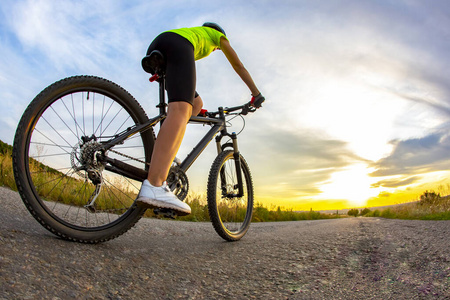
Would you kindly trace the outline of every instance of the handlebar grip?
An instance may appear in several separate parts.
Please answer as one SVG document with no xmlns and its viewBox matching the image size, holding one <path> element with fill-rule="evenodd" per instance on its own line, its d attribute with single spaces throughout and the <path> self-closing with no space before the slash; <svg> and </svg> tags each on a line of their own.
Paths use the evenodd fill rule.
<svg viewBox="0 0 450 300">
<path fill-rule="evenodd" d="M 265 100 L 265 99 L 260 93 L 259 95 L 255 97 L 254 95 L 252 98 L 250 104 L 257 108 L 259 108 L 263 105 L 262 104 Z"/>
</svg>

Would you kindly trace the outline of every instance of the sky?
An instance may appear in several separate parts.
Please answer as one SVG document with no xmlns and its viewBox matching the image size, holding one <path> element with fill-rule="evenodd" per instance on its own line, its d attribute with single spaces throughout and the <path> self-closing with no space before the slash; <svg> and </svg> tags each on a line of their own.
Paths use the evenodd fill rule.
<svg viewBox="0 0 450 300">
<path fill-rule="evenodd" d="M 198 26 L 207 21 L 217 22 L 224 28 L 231 43 L 266 99 L 262 109 L 245 118 L 245 129 L 239 136 L 240 151 L 250 166 L 255 187 L 255 201 L 267 205 L 303 210 L 335 209 L 393 204 L 415 200 L 426 190 L 431 189 L 449 193 L 450 141 L 450 2 L 443 0 L 428 1 L 412 0 L 356 0 L 310 1 L 297 0 L 221 1 L 194 0 L 190 1 L 114 0 L 93 1 L 1 0 L 0 8 L 0 139 L 12 145 L 17 123 L 28 104 L 43 88 L 64 77 L 84 74 L 104 77 L 117 83 L 126 89 L 139 101 L 150 116 L 157 114 L 158 87 L 147 82 L 148 76 L 141 68 L 140 62 L 153 38 L 163 31 L 176 28 Z M 203 98 L 206 109 L 243 104 L 251 99 L 249 90 L 234 72 L 221 52 L 217 51 L 197 63 L 197 90 Z M 204 193 L 209 168 L 215 156 L 215 146 L 211 144 L 188 172 L 192 192 Z M 208 128 L 193 124 L 188 129 L 178 156 L 183 159 Z M 243 125 L 242 120 L 234 120 L 233 125 L 239 132 Z"/>
</svg>

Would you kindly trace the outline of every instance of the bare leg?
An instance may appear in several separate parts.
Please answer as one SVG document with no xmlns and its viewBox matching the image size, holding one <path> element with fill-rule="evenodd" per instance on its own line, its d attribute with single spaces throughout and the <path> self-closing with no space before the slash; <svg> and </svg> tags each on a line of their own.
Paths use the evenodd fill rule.
<svg viewBox="0 0 450 300">
<path fill-rule="evenodd" d="M 193 112 L 193 106 L 186 102 L 170 102 L 168 109 L 168 114 L 160 130 L 157 138 L 155 144 L 148 175 L 148 180 L 152 185 L 157 187 L 161 186 L 166 179 L 171 165 L 178 151 L 185 133 L 187 123 Z"/>
<path fill-rule="evenodd" d="M 195 98 L 194 99 L 192 111 L 192 116 L 197 116 L 200 112 L 203 106 L 203 102 L 201 97 L 199 96 Z"/>
</svg>

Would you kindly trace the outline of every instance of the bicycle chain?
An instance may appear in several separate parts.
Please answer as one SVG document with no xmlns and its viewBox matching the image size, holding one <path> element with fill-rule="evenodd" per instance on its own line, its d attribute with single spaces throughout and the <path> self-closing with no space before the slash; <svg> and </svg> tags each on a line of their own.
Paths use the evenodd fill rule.
<svg viewBox="0 0 450 300">
<path fill-rule="evenodd" d="M 109 151 L 115 153 L 124 157 L 141 163 L 145 165 L 150 165 L 150 163 L 147 163 L 143 161 L 136 158 L 130 156 L 126 154 L 124 154 L 118 151 L 111 149 L 109 149 Z"/>
<path fill-rule="evenodd" d="M 168 176 L 167 181 L 169 185 L 174 182 L 179 182 L 183 184 L 181 186 L 176 188 L 174 192 L 177 197 L 182 201 L 186 198 L 189 187 L 188 179 L 184 171 L 183 171 L 178 167 L 179 163 L 178 162 L 176 166 L 172 165 L 172 167 L 170 168 Z M 129 159 L 142 163 L 145 165 L 149 165 L 151 164 L 138 159 L 122 153 L 115 150 L 110 149 L 109 151 L 110 151 L 117 154 Z"/>
</svg>

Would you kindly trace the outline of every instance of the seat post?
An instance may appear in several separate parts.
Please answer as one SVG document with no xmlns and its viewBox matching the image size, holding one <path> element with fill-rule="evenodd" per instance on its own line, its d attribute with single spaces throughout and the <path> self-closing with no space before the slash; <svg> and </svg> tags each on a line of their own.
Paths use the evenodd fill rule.
<svg viewBox="0 0 450 300">
<path fill-rule="evenodd" d="M 159 87 L 159 102 L 160 114 L 165 114 L 166 112 L 165 93 L 165 77 L 164 75 L 160 78 Z"/>
<path fill-rule="evenodd" d="M 167 115 L 166 114 L 165 89 L 165 70 L 166 64 L 164 56 L 161 52 L 157 50 L 153 50 L 150 54 L 145 56 L 142 60 L 142 66 L 145 71 L 149 73 L 153 74 L 151 81 L 156 80 L 159 82 L 159 104 L 155 107 L 158 107 L 161 116 Z M 163 120 L 160 123 L 162 126 Z"/>
<path fill-rule="evenodd" d="M 160 115 L 165 115 L 166 113 L 166 105 L 167 105 L 165 101 L 165 75 L 163 75 L 160 77 L 159 86 L 159 105 L 156 105 L 158 106 Z M 164 121 L 163 119 L 160 123 L 161 127 Z"/>
</svg>

